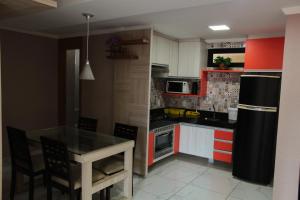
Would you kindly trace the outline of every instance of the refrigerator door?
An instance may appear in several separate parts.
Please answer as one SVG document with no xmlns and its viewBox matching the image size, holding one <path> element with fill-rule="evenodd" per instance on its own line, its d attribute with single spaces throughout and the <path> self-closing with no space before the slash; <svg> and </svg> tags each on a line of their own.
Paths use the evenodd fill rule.
<svg viewBox="0 0 300 200">
<path fill-rule="evenodd" d="M 279 104 L 280 86 L 281 81 L 280 76 L 257 75 L 256 75 L 242 75 L 241 78 L 240 92 L 239 103 L 241 104 L 258 106 L 267 107 L 278 107 Z"/>
<path fill-rule="evenodd" d="M 275 147 L 277 128 L 277 112 L 271 109 L 263 110 L 266 108 L 258 108 L 256 107 L 239 105 L 237 129 L 234 136 L 233 157 L 233 176 L 252 182 L 266 185 L 270 183 L 273 177 L 274 169 Z"/>
</svg>

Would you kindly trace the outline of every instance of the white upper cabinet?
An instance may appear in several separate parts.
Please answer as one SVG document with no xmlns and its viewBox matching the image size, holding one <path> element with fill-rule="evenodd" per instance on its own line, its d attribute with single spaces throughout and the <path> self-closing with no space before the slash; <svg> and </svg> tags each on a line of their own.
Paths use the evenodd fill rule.
<svg viewBox="0 0 300 200">
<path fill-rule="evenodd" d="M 179 43 L 176 41 L 170 41 L 170 55 L 169 72 L 169 76 L 177 77 L 178 75 L 178 64 L 179 48 Z"/>
<path fill-rule="evenodd" d="M 205 56 L 206 52 L 205 44 L 200 41 L 180 41 L 179 44 L 179 57 L 178 72 L 178 76 L 181 77 L 188 77 L 199 78 L 200 74 L 201 66 L 205 66 L 205 64 L 207 56 Z"/>
<path fill-rule="evenodd" d="M 200 78 L 200 73 L 201 67 L 206 66 L 207 58 L 207 51 L 205 43 L 201 42 L 200 39 L 197 42 L 196 40 L 190 41 L 181 41 L 179 42 L 175 40 L 168 39 L 156 34 L 153 34 L 152 47 L 152 54 L 151 63 L 154 64 L 169 65 L 169 77 L 181 77 Z"/>
<path fill-rule="evenodd" d="M 169 65 L 170 59 L 170 40 L 167 39 L 157 35 L 153 35 L 152 53 L 152 63 L 158 64 Z"/>
</svg>

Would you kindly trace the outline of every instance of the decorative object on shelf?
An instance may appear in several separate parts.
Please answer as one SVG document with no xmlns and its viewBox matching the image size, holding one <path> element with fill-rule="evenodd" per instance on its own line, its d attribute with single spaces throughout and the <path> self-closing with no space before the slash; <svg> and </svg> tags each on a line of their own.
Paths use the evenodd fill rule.
<svg viewBox="0 0 300 200">
<path fill-rule="evenodd" d="M 208 60 L 207 67 L 210 68 L 218 68 L 219 66 L 214 60 L 218 57 L 222 57 L 227 58 L 227 57 L 231 58 L 231 62 L 230 67 L 235 69 L 237 68 L 241 69 L 244 67 L 245 59 L 245 48 L 222 48 L 220 49 L 208 49 Z"/>
<path fill-rule="evenodd" d="M 87 26 L 86 49 L 86 62 L 80 74 L 80 79 L 83 80 L 95 80 L 95 78 L 91 69 L 91 67 L 89 61 L 89 43 L 89 26 L 90 18 L 94 16 L 94 15 L 87 13 L 83 13 L 82 15 L 86 18 L 87 22 Z"/>
<path fill-rule="evenodd" d="M 128 51 L 128 49 L 123 46 L 134 45 L 140 45 L 149 44 L 149 40 L 145 38 L 138 39 L 132 40 L 122 40 L 118 37 L 114 36 L 116 37 L 112 37 L 106 42 L 109 47 L 109 50 L 106 51 L 110 53 L 110 55 L 106 57 L 109 59 L 138 59 L 138 56 L 134 55 Z"/>
<path fill-rule="evenodd" d="M 232 59 L 228 57 L 227 58 L 221 57 L 223 56 L 219 56 L 214 59 L 214 63 L 216 63 L 219 67 L 220 69 L 224 70 L 228 69 L 229 65 L 230 67 L 231 61 Z"/>
</svg>

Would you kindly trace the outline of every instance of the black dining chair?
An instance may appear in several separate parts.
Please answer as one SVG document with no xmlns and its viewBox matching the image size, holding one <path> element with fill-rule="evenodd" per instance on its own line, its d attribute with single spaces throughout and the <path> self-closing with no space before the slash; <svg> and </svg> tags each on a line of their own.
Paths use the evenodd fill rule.
<svg viewBox="0 0 300 200">
<path fill-rule="evenodd" d="M 80 117 L 78 121 L 78 128 L 80 129 L 96 132 L 97 128 L 97 121 L 99 120 L 92 118 L 84 117 Z"/>
<path fill-rule="evenodd" d="M 10 194 L 10 199 L 12 200 L 14 199 L 16 184 L 16 173 L 20 173 L 29 177 L 29 199 L 32 200 L 34 199 L 34 180 L 36 176 L 44 175 L 44 165 L 42 155 L 37 155 L 33 156 L 31 154 L 28 142 L 25 131 L 8 126 L 7 129 L 9 143 L 10 147 L 10 151 L 12 167 L 11 189 Z"/>
<path fill-rule="evenodd" d="M 108 176 L 124 170 L 124 159 L 123 155 L 116 155 L 118 156 L 113 156 L 95 163 L 94 168 L 98 169 Z M 138 127 L 125 124 L 117 123 L 115 123 L 114 134 L 114 136 L 126 139 L 131 140 L 137 141 Z M 112 186 L 106 188 L 106 199 L 109 200 L 110 198 L 110 190 Z M 135 148 L 133 148 L 133 157 L 134 159 L 135 152 Z"/>
<path fill-rule="evenodd" d="M 69 158 L 69 154 L 67 148 L 67 147 L 64 143 L 45 137 L 41 137 L 41 139 L 43 154 L 46 171 L 47 196 L 47 200 L 52 200 L 52 188 L 56 188 L 64 193 L 69 193 L 69 199 L 73 200 L 77 197 L 79 200 L 81 197 L 81 166 L 72 164 Z M 105 175 L 99 171 L 93 169 L 92 176 L 93 174 L 92 181 L 95 182 L 105 177 Z"/>
</svg>

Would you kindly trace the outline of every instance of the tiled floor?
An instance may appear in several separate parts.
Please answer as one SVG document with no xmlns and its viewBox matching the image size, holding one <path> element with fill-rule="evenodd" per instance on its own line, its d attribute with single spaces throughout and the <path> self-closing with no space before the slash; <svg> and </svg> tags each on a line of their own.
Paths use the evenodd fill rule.
<svg viewBox="0 0 300 200">
<path fill-rule="evenodd" d="M 272 188 L 270 187 L 256 185 L 248 183 L 232 178 L 232 176 L 229 168 L 219 163 L 212 164 L 208 164 L 207 160 L 197 159 L 199 158 L 181 157 L 171 158 L 161 162 L 151 170 L 146 179 L 135 175 L 134 178 L 134 200 L 272 200 Z M 112 195 L 112 199 L 118 199 L 118 196 L 121 195 L 121 190 L 122 182 L 113 188 Z M 43 187 L 38 187 L 36 194 L 36 199 L 45 199 L 45 191 Z M 67 197 L 56 191 L 54 199 L 67 199 Z M 25 194 L 19 194 L 15 200 L 27 199 Z M 93 199 L 99 199 L 99 195 L 95 195 Z"/>
</svg>

